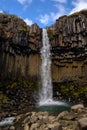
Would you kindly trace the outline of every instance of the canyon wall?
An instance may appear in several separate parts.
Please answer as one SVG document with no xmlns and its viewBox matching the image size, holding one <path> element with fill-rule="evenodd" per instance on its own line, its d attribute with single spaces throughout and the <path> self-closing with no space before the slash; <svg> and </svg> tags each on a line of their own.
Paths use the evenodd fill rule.
<svg viewBox="0 0 87 130">
<path fill-rule="evenodd" d="M 50 27 L 46 28 L 48 29 L 49 39 L 50 37 L 50 42 L 52 46 L 51 50 L 52 58 L 52 72 L 53 82 L 73 81 L 77 81 L 81 83 L 87 83 L 87 10 L 84 10 L 73 14 L 69 16 L 63 16 L 56 20 L 55 24 Z"/>
<path fill-rule="evenodd" d="M 42 45 L 42 30 L 37 24 L 33 24 L 31 27 L 26 25 L 24 21 L 21 19 L 13 15 L 1 14 L 0 15 L 0 66 L 0 79 L 7 78 L 19 78 L 24 77 L 27 79 L 33 79 L 31 78 L 38 80 L 40 76 L 40 68 L 41 64 L 40 49 Z M 78 12 L 69 16 L 63 16 L 56 20 L 55 24 L 47 28 L 51 46 L 52 64 L 52 76 L 53 82 L 73 81 L 77 81 L 82 83 L 86 83 L 87 81 L 87 10 L 82 10 L 84 11 Z"/>
<path fill-rule="evenodd" d="M 37 24 L 33 24 L 31 27 L 26 25 L 26 23 L 21 19 L 13 15 L 1 14 L 0 15 L 0 77 L 1 79 L 8 78 L 16 79 L 24 77 L 24 78 L 29 79 L 38 79 L 40 70 L 40 65 L 41 63 L 39 51 L 40 51 L 42 39 L 42 30 Z"/>
</svg>

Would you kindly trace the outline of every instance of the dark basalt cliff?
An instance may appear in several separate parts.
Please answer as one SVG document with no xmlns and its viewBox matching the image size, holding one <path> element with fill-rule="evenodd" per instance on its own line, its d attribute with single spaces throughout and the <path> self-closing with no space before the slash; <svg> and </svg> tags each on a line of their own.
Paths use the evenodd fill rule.
<svg viewBox="0 0 87 130">
<path fill-rule="evenodd" d="M 48 28 L 47 27 L 50 40 L 52 47 L 51 49 L 52 53 L 52 71 L 53 81 L 55 82 L 68 80 L 72 81 L 76 80 L 80 82 L 86 82 L 87 80 L 87 10 L 83 10 L 83 11 L 78 12 L 69 16 L 64 16 L 57 19 L 55 24 Z"/>
<path fill-rule="evenodd" d="M 39 51 L 41 47 L 42 31 L 42 29 L 38 27 L 38 25 L 37 24 L 33 24 L 31 27 L 26 25 L 26 23 L 21 19 L 13 15 L 1 14 L 0 15 L 0 119 L 1 117 L 1 113 L 4 111 L 14 111 L 19 112 L 29 108 L 36 103 L 37 94 L 35 94 L 38 88 L 37 81 L 38 77 L 39 79 L 40 60 L 40 56 Z M 32 79 L 33 81 L 33 82 L 31 81 Z"/>
<path fill-rule="evenodd" d="M 15 15 L 0 14 L 0 77 L 1 79 L 9 77 L 10 78 L 16 78 L 21 77 L 30 78 L 34 78 L 38 79 L 40 72 L 40 66 L 41 62 L 40 57 L 40 53 L 39 53 L 42 43 L 42 30 L 37 24 L 33 24 L 31 27 L 26 25 L 26 24 L 23 20 L 18 17 L 14 16 Z M 50 41 L 51 45 L 52 61 L 52 74 L 53 82 L 61 82 L 67 80 L 74 80 L 86 82 L 87 76 L 87 24 L 87 10 L 83 10 L 81 11 L 76 13 L 69 16 L 63 16 L 58 19 L 57 19 L 55 24 L 47 28 Z"/>
<path fill-rule="evenodd" d="M 26 23 L 21 19 L 13 15 L 1 14 L 0 15 L 0 78 L 15 78 L 26 77 L 26 78 L 34 76 L 36 77 L 40 74 L 38 74 L 39 70 L 39 60 L 38 62 L 39 54 L 38 56 L 41 45 L 42 33 L 41 27 L 40 29 L 37 24 L 33 24 L 31 27 L 26 25 Z"/>
<path fill-rule="evenodd" d="M 25 22 L 21 19 L 20 18 L 13 15 L 1 14 L 0 15 L 0 96 L 1 94 L 3 98 L 3 94 L 7 95 L 11 99 L 10 95 L 13 95 L 13 102 L 15 99 L 15 103 L 11 102 L 12 105 L 17 104 L 18 107 L 19 101 L 20 101 L 22 106 L 24 101 L 26 104 L 26 102 L 28 98 L 32 98 L 33 93 L 32 95 L 33 90 L 32 89 L 35 85 L 38 86 L 36 83 L 32 85 L 33 84 L 25 81 L 25 80 L 29 81 L 33 80 L 35 83 L 35 81 L 39 81 L 40 77 L 40 70 L 41 64 L 40 49 L 42 45 L 42 29 L 36 24 L 31 25 L 33 26 L 27 26 Z M 82 97 L 85 102 L 84 97 L 87 99 L 87 10 L 83 10 L 81 11 L 76 13 L 69 16 L 63 16 L 56 20 L 55 24 L 47 28 L 51 46 L 52 68 L 52 79 L 54 87 L 53 86 L 54 92 L 54 97 L 60 97 L 60 95 L 64 96 L 64 100 L 68 95 L 68 99 L 73 98 L 71 99 Z M 29 97 L 27 93 L 28 89 L 27 86 L 30 86 L 29 91 Z M 10 85 L 5 83 L 12 80 L 13 82 L 14 83 L 10 82 Z M 16 101 L 17 94 L 18 95 L 20 95 L 18 100 Z M 33 101 L 31 99 L 31 105 Z M 7 101 L 7 98 L 6 100 L 4 96 L 5 101 Z M 22 97 L 21 99 L 21 95 L 22 93 Z M 16 81 L 19 80 L 18 82 Z M 21 85 L 21 90 L 20 88 Z M 25 108 L 25 103 L 24 106 Z"/>
</svg>

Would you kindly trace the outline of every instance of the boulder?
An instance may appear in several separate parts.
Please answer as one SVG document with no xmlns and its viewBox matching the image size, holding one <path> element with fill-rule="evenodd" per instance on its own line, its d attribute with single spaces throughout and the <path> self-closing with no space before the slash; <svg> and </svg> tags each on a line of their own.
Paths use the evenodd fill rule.
<svg viewBox="0 0 87 130">
<path fill-rule="evenodd" d="M 39 129 L 38 126 L 39 128 L 39 123 L 34 123 L 33 125 L 32 123 L 30 130 L 38 130 Z"/>
<path fill-rule="evenodd" d="M 49 124 L 48 127 L 49 129 L 47 130 L 63 130 L 61 125 L 57 122 L 53 123 L 55 124 Z"/>
<path fill-rule="evenodd" d="M 68 111 L 64 111 L 62 112 L 57 116 L 57 120 L 61 119 L 62 118 L 68 114 Z"/>
<path fill-rule="evenodd" d="M 16 127 L 12 126 L 8 129 L 13 130 L 15 130 L 15 128 Z M 26 130 L 28 130 L 27 128 Z"/>
<path fill-rule="evenodd" d="M 71 110 L 75 112 L 77 112 L 81 109 L 84 109 L 84 105 L 82 104 L 77 104 L 79 105 L 75 105 L 71 107 Z"/>
<path fill-rule="evenodd" d="M 33 123 L 37 121 L 38 119 L 38 117 L 36 116 L 31 116 L 31 120 L 30 118 L 31 123 Z"/>
<path fill-rule="evenodd" d="M 75 120 L 77 116 L 75 113 L 70 113 L 64 117 L 66 118 L 64 119 L 71 120 Z"/>
<path fill-rule="evenodd" d="M 87 117 L 85 118 L 83 118 L 79 119 L 77 125 L 76 130 L 78 129 L 79 130 L 87 130 Z"/>
<path fill-rule="evenodd" d="M 24 126 L 24 130 L 30 130 L 29 127 L 30 126 L 26 123 Z"/>
</svg>

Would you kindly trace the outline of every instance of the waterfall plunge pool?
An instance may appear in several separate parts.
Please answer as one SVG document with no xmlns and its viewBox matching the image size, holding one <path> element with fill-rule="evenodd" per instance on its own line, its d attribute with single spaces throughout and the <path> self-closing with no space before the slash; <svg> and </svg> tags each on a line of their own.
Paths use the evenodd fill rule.
<svg viewBox="0 0 87 130">
<path fill-rule="evenodd" d="M 39 112 L 40 111 L 45 112 L 46 111 L 51 115 L 57 115 L 63 111 L 67 111 L 65 110 L 70 111 L 70 109 L 72 105 L 72 104 L 59 101 L 52 101 L 48 103 L 47 101 L 45 104 L 42 104 L 36 107 L 35 110 L 35 111 Z"/>
<path fill-rule="evenodd" d="M 48 111 L 50 115 L 51 114 L 57 114 L 65 110 L 69 110 L 70 109 L 70 105 L 69 105 L 66 103 L 59 101 L 54 101 L 53 98 L 53 88 L 51 74 L 51 62 L 52 64 L 51 57 L 51 52 L 50 50 L 51 46 L 47 31 L 46 29 L 43 29 L 42 34 L 42 47 L 40 52 L 41 54 L 42 63 L 41 64 L 41 82 L 42 86 L 39 92 L 39 97 L 38 108 L 37 106 L 36 111 Z"/>
</svg>

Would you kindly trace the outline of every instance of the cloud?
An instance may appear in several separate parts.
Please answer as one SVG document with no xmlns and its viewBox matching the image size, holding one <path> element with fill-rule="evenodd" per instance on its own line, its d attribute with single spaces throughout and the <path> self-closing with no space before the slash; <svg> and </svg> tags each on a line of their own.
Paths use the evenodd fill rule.
<svg viewBox="0 0 87 130">
<path fill-rule="evenodd" d="M 61 16 L 66 14 L 66 11 L 64 6 L 60 4 L 57 4 L 55 5 L 58 10 L 56 13 L 51 13 L 51 19 L 54 21 L 60 17 Z"/>
<path fill-rule="evenodd" d="M 4 13 L 1 9 L 0 12 L 0 13 Z"/>
<path fill-rule="evenodd" d="M 50 18 L 51 17 L 47 14 L 43 15 L 40 15 L 40 17 L 39 21 L 43 24 L 45 25 L 48 24 Z"/>
<path fill-rule="evenodd" d="M 72 4 L 74 7 L 70 12 L 71 15 L 73 13 L 79 11 L 83 9 L 87 9 L 87 0 L 76 0 L 72 2 Z"/>
<path fill-rule="evenodd" d="M 61 16 L 65 14 L 66 12 L 64 6 L 60 4 L 58 4 L 56 5 L 57 11 L 56 13 L 52 12 L 51 12 L 48 14 L 40 15 L 39 22 L 45 25 L 46 25 L 51 22 L 53 22 Z"/>
<path fill-rule="evenodd" d="M 32 3 L 33 0 L 17 0 L 22 6 L 23 4 L 23 10 L 25 11 L 29 5 L 31 3 Z"/>
<path fill-rule="evenodd" d="M 66 0 L 50 0 L 52 1 L 62 3 L 66 3 L 68 1 Z"/>
<path fill-rule="evenodd" d="M 31 3 L 33 1 L 31 0 L 17 0 L 19 3 L 23 5 L 24 4 Z"/>
<path fill-rule="evenodd" d="M 27 25 L 31 26 L 33 23 L 33 21 L 27 18 L 23 20 L 25 21 Z"/>
</svg>

